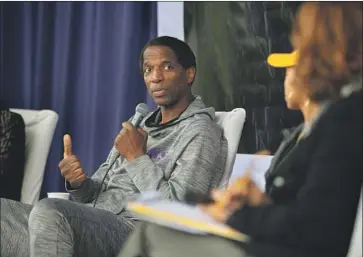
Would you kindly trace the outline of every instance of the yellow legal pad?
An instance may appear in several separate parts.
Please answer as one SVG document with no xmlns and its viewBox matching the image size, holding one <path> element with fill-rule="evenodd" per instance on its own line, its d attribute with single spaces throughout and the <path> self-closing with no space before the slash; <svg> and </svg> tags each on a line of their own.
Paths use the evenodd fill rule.
<svg viewBox="0 0 363 257">
<path fill-rule="evenodd" d="M 185 204 L 174 202 L 166 203 L 170 206 L 168 211 L 165 207 L 165 200 L 164 203 L 164 208 L 160 208 L 160 206 L 154 205 L 149 205 L 146 203 L 140 203 L 132 200 L 128 205 L 127 209 L 135 213 L 143 220 L 160 225 L 177 229 L 177 227 L 182 228 L 181 230 L 186 231 L 190 230 L 199 231 L 195 234 L 211 234 L 242 242 L 248 242 L 250 237 L 233 229 L 224 224 L 209 220 L 207 219 L 195 218 L 192 216 L 198 212 L 197 207 L 189 207 Z M 177 208 L 181 208 L 184 214 L 172 212 Z"/>
</svg>

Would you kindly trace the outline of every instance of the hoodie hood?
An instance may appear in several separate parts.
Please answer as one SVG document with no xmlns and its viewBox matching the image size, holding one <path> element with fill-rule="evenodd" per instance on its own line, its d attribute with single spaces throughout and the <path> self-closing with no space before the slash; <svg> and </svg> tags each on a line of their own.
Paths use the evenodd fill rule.
<svg viewBox="0 0 363 257">
<path fill-rule="evenodd" d="M 212 107 L 206 107 L 202 100 L 200 96 L 195 96 L 194 100 L 190 103 L 188 107 L 182 112 L 180 116 L 172 120 L 165 124 L 158 126 L 151 126 L 150 124 L 155 122 L 161 114 L 160 107 L 158 108 L 153 112 L 146 116 L 144 120 L 141 125 L 144 126 L 147 131 L 151 131 L 158 130 L 163 128 L 172 126 L 195 115 L 204 115 L 211 120 L 215 120 L 215 109 Z"/>
<path fill-rule="evenodd" d="M 194 115 L 199 114 L 205 114 L 209 116 L 211 120 L 214 120 L 215 118 L 215 109 L 212 107 L 206 107 L 202 100 L 200 96 L 195 96 L 195 98 L 189 105 L 185 111 L 181 114 L 177 120 L 181 120 L 180 121 L 188 118 Z"/>
</svg>

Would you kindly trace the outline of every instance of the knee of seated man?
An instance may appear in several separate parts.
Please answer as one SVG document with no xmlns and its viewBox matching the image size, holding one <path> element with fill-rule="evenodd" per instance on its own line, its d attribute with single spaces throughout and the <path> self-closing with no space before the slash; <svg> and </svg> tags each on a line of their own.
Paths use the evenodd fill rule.
<svg viewBox="0 0 363 257">
<path fill-rule="evenodd" d="M 31 212 L 30 211 L 29 222 L 29 226 L 44 223 L 57 222 L 58 219 L 62 218 L 62 214 L 64 210 L 67 210 L 65 206 L 67 202 L 66 200 L 51 198 L 45 198 L 36 203 Z"/>
</svg>

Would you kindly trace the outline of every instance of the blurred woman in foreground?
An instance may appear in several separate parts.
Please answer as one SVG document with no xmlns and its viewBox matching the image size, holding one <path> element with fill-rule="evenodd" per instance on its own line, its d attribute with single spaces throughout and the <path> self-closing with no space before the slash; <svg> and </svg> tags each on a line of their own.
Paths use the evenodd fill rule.
<svg viewBox="0 0 363 257">
<path fill-rule="evenodd" d="M 144 224 L 131 235 L 120 256 L 129 257 L 144 253 L 148 256 L 214 256 L 295 257 L 331 257 L 346 256 L 352 232 L 363 180 L 362 147 L 362 2 L 304 2 L 299 10 L 292 34 L 293 46 L 299 51 L 285 55 L 271 55 L 269 61 L 273 66 L 286 67 L 296 65 L 295 70 L 288 69 L 287 78 L 295 72 L 292 85 L 306 96 L 306 106 L 310 105 L 313 109 L 309 118 L 304 114 L 305 124 L 283 143 L 274 158 L 266 177 L 266 193 L 261 192 L 255 184 L 247 178 L 243 179 L 244 186 L 238 183 L 234 184 L 225 191 L 214 193 L 215 203 L 200 207 L 215 219 L 228 225 L 250 236 L 253 241 L 247 245 L 239 245 L 231 241 L 213 236 L 192 235 L 150 224 Z M 285 80 L 285 91 L 288 99 L 288 84 Z"/>
</svg>

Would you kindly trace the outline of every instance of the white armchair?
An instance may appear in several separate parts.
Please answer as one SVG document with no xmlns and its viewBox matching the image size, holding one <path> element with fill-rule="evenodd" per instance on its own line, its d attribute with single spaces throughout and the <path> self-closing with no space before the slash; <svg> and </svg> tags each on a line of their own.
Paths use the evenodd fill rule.
<svg viewBox="0 0 363 257">
<path fill-rule="evenodd" d="M 221 188 L 225 188 L 227 186 L 232 170 L 235 161 L 236 155 L 242 132 L 246 116 L 246 111 L 242 108 L 237 108 L 229 112 L 216 112 L 216 122 L 219 126 L 223 128 L 225 137 L 228 142 L 228 149 L 227 160 L 224 174 L 221 181 L 220 186 Z"/>
<path fill-rule="evenodd" d="M 347 257 L 362 257 L 362 220 L 363 196 L 363 186 L 362 188 L 359 203 L 355 220 L 355 224 L 352 236 L 350 243 L 349 251 Z"/>
<path fill-rule="evenodd" d="M 14 109 L 10 109 L 10 111 L 15 112 L 21 115 L 25 123 L 26 145 L 25 162 L 24 175 L 21 194 L 21 202 L 24 203 L 33 205 L 39 200 L 39 196 L 44 175 L 44 171 L 54 133 L 58 119 L 58 114 L 51 110 L 36 110 Z"/>
</svg>

